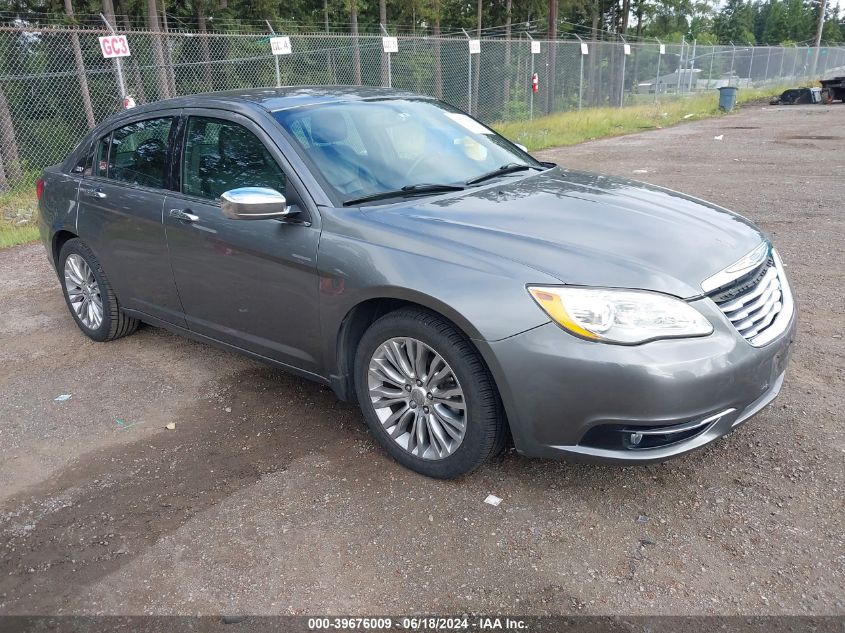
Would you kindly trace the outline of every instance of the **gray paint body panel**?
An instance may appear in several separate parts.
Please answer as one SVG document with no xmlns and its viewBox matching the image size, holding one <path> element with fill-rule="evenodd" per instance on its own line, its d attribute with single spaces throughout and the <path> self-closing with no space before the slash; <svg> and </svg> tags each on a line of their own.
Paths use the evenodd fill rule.
<svg viewBox="0 0 845 633">
<path fill-rule="evenodd" d="M 573 449 L 586 430 L 603 423 L 672 424 L 732 407 L 740 417 L 779 389 L 796 323 L 770 345 L 757 349 L 745 342 L 710 299 L 700 299 L 702 281 L 752 250 L 765 236 L 747 220 L 720 207 L 671 191 L 626 180 L 557 168 L 534 174 L 516 174 L 461 192 L 357 208 L 336 208 L 270 115 L 271 110 L 342 100 L 407 96 L 383 89 L 288 88 L 233 92 L 182 98 L 142 107 L 104 122 L 83 141 L 62 166 L 45 171 L 47 186 L 40 205 L 42 236 L 48 246 L 57 230 L 76 231 L 100 256 L 120 299 L 139 317 L 200 339 L 218 343 L 333 386 L 346 372 L 338 353 L 339 335 L 350 312 L 365 301 L 388 298 L 414 302 L 446 315 L 474 341 L 496 379 L 518 450 L 530 455 L 607 459 L 612 457 Z M 218 205 L 172 192 L 158 192 L 107 183 L 109 207 L 83 201 L 77 222 L 76 186 L 81 179 L 68 173 L 96 137 L 119 125 L 172 110 L 241 119 L 260 136 L 286 172 L 304 216 L 312 226 L 285 224 L 275 220 L 233 221 L 221 217 Z M 604 345 L 576 338 L 552 323 L 526 292 L 526 284 L 563 284 L 650 289 L 690 300 L 714 325 L 713 335 L 694 339 L 656 341 L 638 346 Z M 170 208 L 189 208 L 202 219 L 188 227 L 161 214 Z M 734 428 L 722 421 L 705 435 L 708 441 Z M 666 451 L 666 457 L 696 447 L 687 443 Z"/>
</svg>

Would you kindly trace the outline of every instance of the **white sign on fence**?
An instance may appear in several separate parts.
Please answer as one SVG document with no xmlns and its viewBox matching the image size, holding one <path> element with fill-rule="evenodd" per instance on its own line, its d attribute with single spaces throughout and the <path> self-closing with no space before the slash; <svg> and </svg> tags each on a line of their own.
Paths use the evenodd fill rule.
<svg viewBox="0 0 845 633">
<path fill-rule="evenodd" d="M 271 37 L 270 41 L 272 53 L 275 55 L 287 55 L 292 53 L 290 38 L 287 36 L 281 36 L 279 37 Z"/>
<path fill-rule="evenodd" d="M 665 54 L 666 50 L 665 51 L 665 46 L 664 44 L 660 44 L 659 47 L 659 54 L 661 55 Z"/>
<path fill-rule="evenodd" d="M 582 55 L 588 55 L 589 51 L 587 43 L 582 42 L 580 45 Z"/>
<path fill-rule="evenodd" d="M 111 35 L 98 37 L 104 59 L 105 58 L 127 57 L 131 55 L 126 35 Z"/>
<path fill-rule="evenodd" d="M 382 41 L 383 51 L 386 53 L 398 53 L 398 37 L 382 37 Z"/>
<path fill-rule="evenodd" d="M 480 40 L 476 39 L 469 39 L 469 54 L 480 54 Z"/>
<path fill-rule="evenodd" d="M 541 52 L 541 43 L 537 41 L 532 41 L 531 44 L 531 53 L 534 54 L 540 54 Z"/>
<path fill-rule="evenodd" d="M 624 54 L 626 55 L 630 55 L 631 53 L 631 48 L 630 44 L 626 44 L 628 43 L 624 44 Z"/>
</svg>

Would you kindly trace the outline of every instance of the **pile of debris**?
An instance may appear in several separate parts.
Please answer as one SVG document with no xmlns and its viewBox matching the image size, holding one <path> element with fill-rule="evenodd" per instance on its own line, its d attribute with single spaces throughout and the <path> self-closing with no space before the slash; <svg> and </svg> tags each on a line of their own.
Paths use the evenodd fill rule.
<svg viewBox="0 0 845 633">
<path fill-rule="evenodd" d="M 771 105 L 788 105 L 821 103 L 828 104 L 835 100 L 839 100 L 845 102 L 845 76 L 820 81 L 822 87 L 804 87 L 785 90 L 781 95 L 773 98 L 770 102 Z"/>
</svg>

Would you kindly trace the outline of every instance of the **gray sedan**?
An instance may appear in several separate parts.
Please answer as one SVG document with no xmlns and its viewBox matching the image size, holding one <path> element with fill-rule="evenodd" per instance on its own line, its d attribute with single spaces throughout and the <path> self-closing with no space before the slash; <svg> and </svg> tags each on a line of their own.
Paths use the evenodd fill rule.
<svg viewBox="0 0 845 633">
<path fill-rule="evenodd" d="M 84 335 L 103 342 L 133 333 L 142 321 L 239 352 L 330 386 L 340 399 L 357 401 L 375 438 L 402 464 L 431 477 L 450 478 L 472 471 L 511 442 L 524 455 L 643 463 L 683 454 L 728 433 L 770 403 L 780 390 L 795 329 L 795 306 L 781 259 L 766 236 L 749 221 L 730 211 L 669 190 L 540 162 L 468 115 L 434 99 L 389 90 L 347 87 L 266 89 L 206 94 L 150 104 L 115 115 L 88 134 L 62 164 L 47 168 L 38 184 L 41 236 L 60 279 L 69 310 Z"/>
</svg>

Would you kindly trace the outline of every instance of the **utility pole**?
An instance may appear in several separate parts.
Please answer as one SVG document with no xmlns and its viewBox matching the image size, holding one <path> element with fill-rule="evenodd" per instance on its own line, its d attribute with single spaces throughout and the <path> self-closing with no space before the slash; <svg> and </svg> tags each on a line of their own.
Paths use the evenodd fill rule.
<svg viewBox="0 0 845 633">
<path fill-rule="evenodd" d="M 827 0 L 821 0 L 819 16 L 815 41 L 815 48 L 812 69 L 812 75 L 816 74 L 819 56 L 821 40 L 823 32 Z"/>
</svg>

